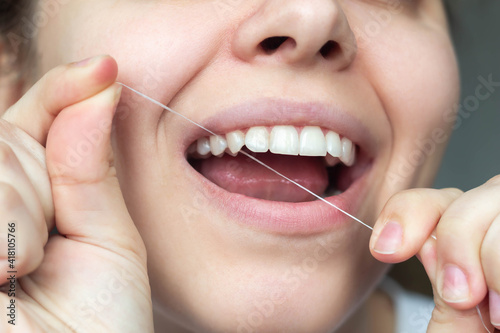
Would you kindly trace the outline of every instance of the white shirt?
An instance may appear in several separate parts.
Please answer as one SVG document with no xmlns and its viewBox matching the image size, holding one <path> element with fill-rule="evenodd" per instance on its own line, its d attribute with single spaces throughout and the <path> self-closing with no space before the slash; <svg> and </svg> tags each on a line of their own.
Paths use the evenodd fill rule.
<svg viewBox="0 0 500 333">
<path fill-rule="evenodd" d="M 395 311 L 396 325 L 395 333 L 425 333 L 431 318 L 432 312 L 435 306 L 433 301 L 430 297 L 408 291 L 403 288 L 392 279 L 385 278 L 379 286 L 380 289 L 391 297 Z"/>
</svg>

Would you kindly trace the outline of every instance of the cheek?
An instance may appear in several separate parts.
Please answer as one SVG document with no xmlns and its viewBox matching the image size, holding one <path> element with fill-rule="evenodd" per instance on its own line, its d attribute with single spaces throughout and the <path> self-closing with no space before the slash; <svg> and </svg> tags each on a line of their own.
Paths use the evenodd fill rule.
<svg viewBox="0 0 500 333">
<path fill-rule="evenodd" d="M 393 140 L 392 147 L 392 167 L 402 182 L 398 181 L 398 188 L 412 186 L 429 186 L 436 170 L 453 125 L 455 108 L 459 97 L 459 77 L 456 60 L 451 41 L 443 28 L 421 27 L 395 27 L 375 40 L 371 40 L 369 47 L 361 44 L 360 56 L 364 58 L 368 75 L 383 105 L 391 126 Z"/>
<path fill-rule="evenodd" d="M 387 51 L 383 50 L 378 54 L 379 60 L 372 66 L 375 80 L 378 90 L 392 124 L 395 137 L 402 138 L 416 138 L 418 134 L 427 135 L 438 127 L 447 133 L 453 124 L 446 115 L 449 110 L 454 108 L 458 100 L 459 92 L 459 81 L 456 60 L 451 44 L 445 36 L 429 34 L 419 35 L 396 38 L 383 44 Z M 400 41 L 394 46 L 394 41 Z"/>
<path fill-rule="evenodd" d="M 44 55 L 43 66 L 44 72 L 60 64 L 75 61 L 99 54 L 109 54 L 117 60 L 119 67 L 119 79 L 158 98 L 169 100 L 167 95 L 174 95 L 194 73 L 207 64 L 219 48 L 218 41 L 223 33 L 223 22 L 216 19 L 207 20 L 206 14 L 214 10 L 212 3 L 200 4 L 194 6 L 166 4 L 162 2 L 125 1 L 121 2 L 106 0 L 90 1 L 71 1 L 63 7 L 57 17 L 41 30 L 39 41 L 40 48 Z"/>
<path fill-rule="evenodd" d="M 119 68 L 118 80 L 166 104 L 210 61 L 219 50 L 221 38 L 227 28 L 214 12 L 211 20 L 207 20 L 206 15 L 215 10 L 211 1 L 194 5 L 174 5 L 163 2 L 94 0 L 69 2 L 60 13 L 41 33 L 40 46 L 44 51 L 44 71 L 62 63 L 67 63 L 100 54 L 110 54 L 117 60 Z M 127 160 L 140 160 L 144 151 L 140 138 L 150 142 L 155 140 L 161 113 L 157 111 L 145 100 L 129 93 L 124 93 L 118 112 L 117 132 L 121 135 L 118 148 L 120 156 Z"/>
</svg>

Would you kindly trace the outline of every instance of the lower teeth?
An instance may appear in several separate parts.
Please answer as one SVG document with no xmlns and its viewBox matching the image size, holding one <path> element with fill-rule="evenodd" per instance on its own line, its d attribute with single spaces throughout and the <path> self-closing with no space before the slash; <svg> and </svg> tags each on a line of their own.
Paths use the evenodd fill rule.
<svg viewBox="0 0 500 333">
<path fill-rule="evenodd" d="M 321 197 L 324 199 L 332 196 L 336 196 L 342 194 L 343 192 L 338 189 L 331 189 L 324 193 Z"/>
</svg>

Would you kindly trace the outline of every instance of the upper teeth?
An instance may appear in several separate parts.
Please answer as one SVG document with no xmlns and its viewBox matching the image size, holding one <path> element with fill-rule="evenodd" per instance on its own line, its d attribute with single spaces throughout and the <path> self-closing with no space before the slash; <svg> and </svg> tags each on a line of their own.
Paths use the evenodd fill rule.
<svg viewBox="0 0 500 333">
<path fill-rule="evenodd" d="M 247 132 L 245 138 L 245 144 L 248 149 L 254 152 L 267 152 L 269 148 L 269 133 L 266 127 L 251 127 Z"/>
<path fill-rule="evenodd" d="M 355 146 L 352 141 L 332 131 L 323 131 L 319 126 L 305 126 L 299 131 L 293 126 L 275 126 L 271 128 L 260 126 L 248 128 L 246 134 L 240 130 L 235 131 L 222 135 L 201 138 L 191 146 L 188 152 L 191 153 L 197 152 L 201 157 L 206 157 L 210 155 L 222 156 L 225 152 L 235 155 L 241 150 L 244 145 L 251 151 L 261 153 L 269 151 L 275 154 L 310 156 L 325 156 L 328 165 L 334 165 L 337 158 L 348 166 L 353 165 L 355 160 Z"/>
<path fill-rule="evenodd" d="M 300 156 L 327 156 L 327 147 L 326 140 L 325 136 L 320 128 L 315 126 L 307 126 L 302 129 L 300 136 Z"/>
<path fill-rule="evenodd" d="M 295 155 L 299 155 L 299 137 L 297 132 L 293 126 L 276 126 L 271 130 L 270 139 L 270 151 L 276 154 Z"/>
</svg>

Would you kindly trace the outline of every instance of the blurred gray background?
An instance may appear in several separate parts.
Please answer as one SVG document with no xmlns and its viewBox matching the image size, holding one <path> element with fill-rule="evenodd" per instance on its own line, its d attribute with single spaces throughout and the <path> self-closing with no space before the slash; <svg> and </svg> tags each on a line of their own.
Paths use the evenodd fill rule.
<svg viewBox="0 0 500 333">
<path fill-rule="evenodd" d="M 468 190 L 480 185 L 495 175 L 500 174 L 500 86 L 489 99 L 482 101 L 477 111 L 471 113 L 470 117 L 463 120 L 460 126 L 454 131 L 434 186 L 438 188 L 447 187 L 457 187 L 463 190 Z M 500 82 L 500 0 L 446 0 L 451 14 L 450 23 L 460 64 L 462 83 L 461 103 L 469 96 L 475 96 L 479 76 L 486 78 L 491 74 L 494 81 Z M 394 266 L 390 274 L 394 278 L 401 284 L 408 289 L 432 295 L 432 290 L 423 268 L 415 257 L 408 261 Z"/>
<path fill-rule="evenodd" d="M 495 91 L 489 99 L 480 102 L 480 107 L 456 129 L 453 134 L 441 168 L 435 183 L 435 187 L 457 187 L 463 190 L 468 190 L 478 186 L 500 172 L 500 86 Z M 462 83 L 462 92 L 461 103 L 469 96 L 474 96 L 476 88 L 479 83 L 478 76 L 482 76 L 486 78 L 491 74 L 495 82 L 500 82 L 500 0 L 448 0 L 451 16 L 451 26 L 460 64 Z"/>
</svg>

